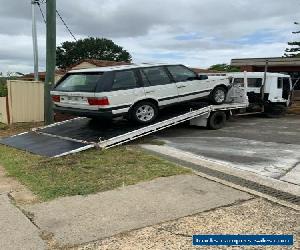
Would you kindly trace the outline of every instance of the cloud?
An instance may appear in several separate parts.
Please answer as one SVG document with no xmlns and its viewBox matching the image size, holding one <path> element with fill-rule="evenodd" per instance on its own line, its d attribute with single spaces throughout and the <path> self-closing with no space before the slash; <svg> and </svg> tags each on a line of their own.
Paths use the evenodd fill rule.
<svg viewBox="0 0 300 250">
<path fill-rule="evenodd" d="M 288 41 L 293 39 L 291 33 L 296 27 L 292 22 L 300 20 L 299 11 L 300 3 L 296 0 L 285 1 L 281 0 L 274 1 L 270 0 L 253 0 L 249 1 L 229 0 L 225 1 L 219 0 L 153 0 L 149 1 L 131 0 L 109 0 L 105 1 L 93 0 L 84 1 L 80 0 L 57 0 L 57 8 L 77 38 L 93 36 L 110 38 L 127 49 L 133 56 L 134 60 L 138 62 L 176 62 L 188 64 L 194 66 L 208 67 L 212 64 L 228 62 L 234 57 L 250 57 L 281 56 Z M 0 72 L 13 68 L 20 72 L 32 71 L 31 9 L 30 0 L 0 0 Z M 39 9 L 37 9 L 40 59 L 41 70 L 45 65 L 45 27 Z M 65 28 L 61 21 L 57 18 L 57 44 L 72 38 Z M 45 5 L 41 4 L 42 10 L 45 14 Z"/>
</svg>

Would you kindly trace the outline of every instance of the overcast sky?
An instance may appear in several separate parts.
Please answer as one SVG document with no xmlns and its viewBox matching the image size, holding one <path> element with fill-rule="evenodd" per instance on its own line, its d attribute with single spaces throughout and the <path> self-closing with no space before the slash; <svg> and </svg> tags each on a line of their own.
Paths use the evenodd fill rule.
<svg viewBox="0 0 300 250">
<path fill-rule="evenodd" d="M 294 20 L 300 22 L 300 0 L 294 0 L 156 0 L 57 0 L 57 8 L 77 38 L 84 38 L 89 36 L 109 38 L 126 49 L 132 54 L 134 62 L 171 62 L 182 63 L 192 66 L 204 68 L 217 63 L 229 63 L 231 58 L 282 56 L 288 40 L 300 37 L 290 33 L 300 27 L 293 24 Z M 33 59 L 31 29 L 31 0 L 0 0 L 0 72 L 17 71 L 25 73 L 33 71 Z M 45 67 L 45 25 L 37 8 L 38 20 L 39 60 L 42 71 Z M 72 42 L 72 38 L 66 30 L 59 19 L 57 19 L 57 44 L 68 40 Z M 45 3 L 42 8 L 45 13 Z"/>
</svg>

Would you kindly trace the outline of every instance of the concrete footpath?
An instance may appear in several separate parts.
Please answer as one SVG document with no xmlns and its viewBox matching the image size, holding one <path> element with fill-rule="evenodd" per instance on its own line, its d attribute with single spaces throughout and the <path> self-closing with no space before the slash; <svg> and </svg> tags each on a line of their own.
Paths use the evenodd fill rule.
<svg viewBox="0 0 300 250">
<path fill-rule="evenodd" d="M 39 236 L 39 232 L 38 228 L 34 226 L 28 218 L 17 208 L 11 203 L 11 201 L 5 193 L 0 196 L 0 226 L 1 230 L 0 237 L 0 249 L 10 250 L 21 249 L 46 249 L 46 246 L 42 239 Z"/>
<path fill-rule="evenodd" d="M 26 206 L 25 210 L 33 215 L 34 223 L 42 230 L 53 234 L 53 240 L 60 246 L 81 244 L 101 239 L 124 232 L 171 220 L 205 211 L 215 208 L 225 206 L 245 200 L 249 200 L 253 197 L 245 193 L 199 177 L 194 175 L 183 175 L 156 179 L 152 181 L 92 195 L 84 196 L 67 197 L 44 203 Z"/>
</svg>

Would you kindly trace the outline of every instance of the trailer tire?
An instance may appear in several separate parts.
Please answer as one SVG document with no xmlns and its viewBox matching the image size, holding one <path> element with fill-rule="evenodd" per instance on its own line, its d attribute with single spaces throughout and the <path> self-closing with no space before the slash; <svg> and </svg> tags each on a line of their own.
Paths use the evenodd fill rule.
<svg viewBox="0 0 300 250">
<path fill-rule="evenodd" d="M 224 127 L 226 123 L 226 116 L 225 112 L 221 111 L 216 111 L 211 114 L 208 120 L 208 128 L 212 130 L 216 130 L 220 129 Z"/>
</svg>

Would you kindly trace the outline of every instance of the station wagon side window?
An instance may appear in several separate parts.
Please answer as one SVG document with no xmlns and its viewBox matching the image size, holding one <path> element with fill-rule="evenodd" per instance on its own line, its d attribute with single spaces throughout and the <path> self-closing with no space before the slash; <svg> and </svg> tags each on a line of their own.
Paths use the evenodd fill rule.
<svg viewBox="0 0 300 250">
<path fill-rule="evenodd" d="M 112 90 L 124 90 L 128 89 L 137 88 L 138 86 L 137 79 L 134 71 L 130 70 L 126 71 L 121 71 L 115 72 L 115 76 L 113 81 Z"/>
<path fill-rule="evenodd" d="M 57 84 L 54 89 L 54 90 L 58 91 L 73 92 L 95 92 L 97 85 L 102 85 L 103 81 L 102 83 L 103 73 L 101 72 L 98 72 L 94 73 L 74 73 L 68 74 L 61 79 Z"/>
<path fill-rule="evenodd" d="M 176 82 L 180 82 L 189 81 L 197 79 L 197 77 L 196 73 L 183 66 L 179 65 L 175 65 L 177 66 L 167 66 L 167 68 Z"/>
<path fill-rule="evenodd" d="M 142 76 L 145 86 L 149 85 L 152 86 L 163 85 L 171 83 L 171 79 L 169 77 L 167 73 L 163 67 L 152 67 L 150 68 L 143 68 L 141 71 Z M 145 80 L 145 79 L 147 79 L 146 83 Z"/>
</svg>

